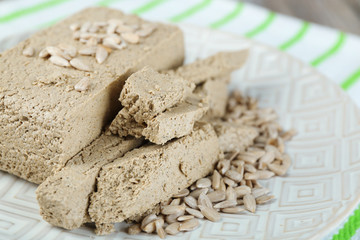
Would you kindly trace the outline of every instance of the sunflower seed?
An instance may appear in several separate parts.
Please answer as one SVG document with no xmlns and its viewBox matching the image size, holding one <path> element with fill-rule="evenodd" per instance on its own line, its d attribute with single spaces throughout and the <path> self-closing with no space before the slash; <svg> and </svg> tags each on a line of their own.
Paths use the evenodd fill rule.
<svg viewBox="0 0 360 240">
<path fill-rule="evenodd" d="M 192 215 L 184 215 L 177 218 L 177 220 L 181 222 L 184 221 L 189 220 L 194 218 L 194 216 Z"/>
<path fill-rule="evenodd" d="M 202 193 L 206 194 L 208 191 L 208 189 L 206 188 L 202 189 L 197 189 L 190 193 L 190 196 L 194 197 L 196 200 L 200 195 Z"/>
<path fill-rule="evenodd" d="M 199 196 L 198 201 L 198 208 L 199 206 L 199 205 L 206 206 L 210 208 L 212 208 L 212 204 L 210 200 L 206 194 L 205 193 L 201 193 Z"/>
<path fill-rule="evenodd" d="M 197 218 L 202 218 L 204 217 L 202 213 L 198 210 L 191 208 L 186 208 L 185 211 L 190 214 Z"/>
<path fill-rule="evenodd" d="M 224 177 L 223 180 L 226 185 L 234 187 L 236 184 L 234 181 L 227 177 Z"/>
<path fill-rule="evenodd" d="M 162 219 L 158 219 L 156 220 L 155 221 L 155 225 L 156 231 L 158 235 L 161 239 L 164 239 L 166 236 L 166 234 L 163 228 L 164 222 L 164 220 Z"/>
<path fill-rule="evenodd" d="M 254 196 L 250 194 L 246 194 L 243 199 L 244 201 L 244 205 L 247 210 L 253 213 L 256 211 L 256 202 Z"/>
<path fill-rule="evenodd" d="M 135 225 L 131 225 L 128 229 L 128 234 L 133 235 L 139 234 L 141 231 L 140 224 L 133 224 Z"/>
<path fill-rule="evenodd" d="M 180 205 L 181 199 L 180 198 L 176 198 L 174 199 L 173 199 L 169 205 L 173 206 Z"/>
<path fill-rule="evenodd" d="M 117 24 L 113 23 L 110 23 L 107 28 L 106 31 L 107 34 L 110 34 L 115 33 L 116 27 L 117 29 Z"/>
<path fill-rule="evenodd" d="M 252 195 L 256 198 L 257 198 L 266 194 L 270 192 L 270 190 L 266 188 L 255 188 L 253 189 L 252 190 Z"/>
<path fill-rule="evenodd" d="M 108 53 L 105 48 L 104 48 L 100 46 L 98 46 L 96 52 L 96 59 L 99 64 L 101 64 L 105 61 L 108 56 Z"/>
<path fill-rule="evenodd" d="M 211 221 L 216 222 L 220 220 L 221 218 L 220 214 L 214 209 L 209 207 L 200 205 L 199 207 L 201 212 L 204 216 L 206 218 Z"/>
<path fill-rule="evenodd" d="M 115 31 L 116 31 L 116 33 L 122 34 L 120 33 L 134 32 L 134 29 L 132 27 L 122 24 L 120 25 L 118 25 Z"/>
<path fill-rule="evenodd" d="M 93 33 L 97 33 L 99 31 L 99 27 L 93 24 L 89 27 L 88 32 Z"/>
<path fill-rule="evenodd" d="M 229 186 L 227 189 L 225 195 L 226 193 L 226 200 L 235 200 L 237 199 L 237 195 L 234 189 L 234 188 Z"/>
<path fill-rule="evenodd" d="M 78 31 L 75 31 L 73 34 L 73 39 L 75 40 L 79 40 L 81 35 L 82 34 Z"/>
<path fill-rule="evenodd" d="M 52 56 L 58 56 L 64 58 L 63 55 L 63 53 L 59 48 L 51 46 L 49 46 L 45 48 L 48 53 Z"/>
<path fill-rule="evenodd" d="M 83 33 L 89 32 L 88 31 L 91 26 L 91 23 L 90 22 L 86 22 L 82 24 L 80 28 L 80 32 Z"/>
<path fill-rule="evenodd" d="M 196 218 L 185 221 L 182 223 L 181 224 L 179 228 L 180 231 L 191 231 L 195 229 L 199 226 L 199 222 Z"/>
<path fill-rule="evenodd" d="M 176 214 L 167 215 L 165 218 L 165 219 L 168 224 L 173 224 L 171 223 L 177 222 L 177 218 L 180 216 L 184 215 L 185 211 L 184 209 L 183 211 Z"/>
<path fill-rule="evenodd" d="M 103 41 L 103 45 L 112 49 L 116 49 L 120 50 L 126 47 L 126 44 L 120 44 L 116 43 L 116 41 L 112 38 L 105 38 Z"/>
<path fill-rule="evenodd" d="M 237 201 L 235 200 L 226 200 L 221 202 L 220 202 L 214 205 L 214 208 L 224 208 L 233 207 L 237 205 Z"/>
<path fill-rule="evenodd" d="M 65 59 L 59 56 L 51 56 L 49 59 L 49 61 L 53 63 L 55 65 L 63 67 L 68 67 L 70 66 L 69 62 Z"/>
<path fill-rule="evenodd" d="M 79 70 L 86 71 L 91 71 L 91 68 L 82 61 L 81 59 L 77 58 L 73 58 L 70 62 L 71 66 L 72 66 L 77 69 Z"/>
<path fill-rule="evenodd" d="M 97 47 L 93 46 L 91 47 L 87 47 L 80 50 L 79 49 L 79 53 L 80 55 L 91 56 L 96 54 Z"/>
<path fill-rule="evenodd" d="M 91 37 L 87 40 L 86 45 L 87 46 L 97 46 L 98 42 L 97 38 L 95 37 Z"/>
<path fill-rule="evenodd" d="M 22 53 L 24 56 L 28 57 L 32 57 L 34 55 L 35 51 L 33 47 L 28 47 L 24 49 Z"/>
<path fill-rule="evenodd" d="M 246 186 L 249 186 L 247 187 L 253 188 L 252 180 L 246 180 Z"/>
<path fill-rule="evenodd" d="M 141 224 L 140 228 L 141 226 L 141 230 L 143 228 L 151 222 L 152 222 L 157 219 L 157 218 L 156 214 L 152 213 L 154 214 L 151 214 L 147 216 L 142 220 Z"/>
<path fill-rule="evenodd" d="M 69 55 L 71 57 L 75 57 L 77 53 L 77 49 L 73 46 L 66 44 L 62 43 L 57 46 L 62 50 L 65 55 Z"/>
<path fill-rule="evenodd" d="M 89 78 L 87 77 L 85 77 L 81 79 L 74 87 L 75 90 L 79 92 L 81 92 L 86 91 L 89 87 Z"/>
<path fill-rule="evenodd" d="M 197 180 L 196 184 L 197 188 L 207 188 L 211 186 L 211 180 L 207 178 L 202 178 L 198 180 Z"/>
<path fill-rule="evenodd" d="M 260 180 L 264 179 L 268 179 L 274 176 L 275 175 L 274 172 L 269 171 L 265 170 L 260 170 L 254 173 L 246 173 L 244 177 L 245 177 L 246 180 L 256 180 L 260 179 Z"/>
<path fill-rule="evenodd" d="M 255 167 L 253 165 L 249 164 L 245 164 L 244 167 L 244 168 L 246 172 L 255 173 L 257 171 Z"/>
<path fill-rule="evenodd" d="M 214 170 L 212 177 L 212 188 L 216 190 L 219 189 L 220 185 L 221 176 L 217 170 Z"/>
<path fill-rule="evenodd" d="M 169 206 L 162 206 L 161 209 L 161 213 L 165 215 L 169 215 L 176 214 L 180 213 L 185 210 L 185 206 L 181 205 L 177 205 L 173 206 L 171 205 L 167 205 Z"/>
<path fill-rule="evenodd" d="M 80 24 L 78 23 L 74 23 L 69 26 L 70 30 L 75 31 L 79 30 L 80 28 Z"/>
<path fill-rule="evenodd" d="M 247 186 L 238 186 L 240 187 L 235 187 L 234 190 L 238 198 L 251 193 L 251 188 L 250 188 Z"/>
<path fill-rule="evenodd" d="M 181 224 L 182 223 L 176 222 L 169 224 L 165 229 L 165 231 L 167 234 L 174 235 L 178 233 L 179 233 L 179 228 Z"/>
<path fill-rule="evenodd" d="M 290 130 L 282 134 L 281 133 L 281 137 L 284 141 L 288 141 L 292 139 L 297 133 L 298 132 L 294 129 L 290 129 Z"/>
<path fill-rule="evenodd" d="M 41 50 L 39 54 L 40 59 L 41 58 L 45 58 L 51 55 L 49 53 L 46 49 L 46 48 L 42 50 Z"/>
<path fill-rule="evenodd" d="M 136 31 L 136 35 L 137 34 L 141 37 L 146 37 L 150 35 L 151 33 L 155 31 L 156 27 L 157 26 L 153 24 L 149 24 L 147 25 L 143 25 L 141 29 Z"/>
<path fill-rule="evenodd" d="M 190 191 L 189 193 L 189 190 L 186 188 L 182 190 L 178 193 L 172 196 L 175 197 L 184 197 L 188 195 L 189 195 Z"/>
<path fill-rule="evenodd" d="M 225 176 L 226 176 L 231 179 L 235 181 L 236 182 L 240 182 L 243 178 L 243 174 L 241 174 L 238 172 L 234 170 L 228 170 L 227 172 L 226 170 Z"/>
<path fill-rule="evenodd" d="M 140 229 L 147 233 L 153 233 L 155 230 L 155 221 L 151 222 L 144 226 L 144 228 Z"/>
<path fill-rule="evenodd" d="M 226 199 L 226 195 L 224 191 L 218 190 L 212 192 L 207 194 L 207 195 L 211 202 L 218 202 L 222 201 Z"/>
<path fill-rule="evenodd" d="M 225 174 L 227 170 L 228 171 L 230 169 L 231 161 L 229 160 L 220 160 L 217 166 L 217 168 L 221 174 Z"/>
<path fill-rule="evenodd" d="M 224 191 L 225 193 L 226 189 L 226 186 L 223 180 L 224 179 L 221 179 L 220 184 L 220 188 L 217 190 Z"/>
<path fill-rule="evenodd" d="M 140 38 L 138 37 L 140 36 L 134 33 L 128 32 L 125 33 L 122 33 L 121 36 L 125 41 L 132 44 L 136 44 L 139 43 Z"/>
<path fill-rule="evenodd" d="M 263 204 L 275 198 L 275 196 L 271 195 L 263 195 L 265 196 L 261 196 L 257 198 L 256 199 L 256 203 L 259 204 Z"/>
<path fill-rule="evenodd" d="M 271 163 L 275 160 L 275 153 L 272 151 L 268 151 L 270 152 L 266 152 L 265 155 L 264 155 L 260 158 L 259 163 L 260 164 L 262 165 L 263 164 L 267 165 Z"/>
<path fill-rule="evenodd" d="M 185 198 L 183 199 L 186 204 L 190 207 L 194 209 L 197 209 L 197 200 L 192 196 L 185 196 L 187 197 L 183 197 Z"/>
<path fill-rule="evenodd" d="M 245 211 L 245 209 L 241 207 L 230 207 L 228 208 L 224 208 L 220 210 L 224 213 L 235 214 L 236 214 L 240 213 L 244 211 Z"/>
</svg>

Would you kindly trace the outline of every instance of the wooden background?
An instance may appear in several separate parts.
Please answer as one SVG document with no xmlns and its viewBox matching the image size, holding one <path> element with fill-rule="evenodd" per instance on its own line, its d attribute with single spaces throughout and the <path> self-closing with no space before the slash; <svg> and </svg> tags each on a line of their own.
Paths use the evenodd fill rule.
<svg viewBox="0 0 360 240">
<path fill-rule="evenodd" d="M 332 27 L 337 28 L 343 31 L 354 33 L 360 35 L 360 0 L 242 0 L 245 2 L 250 2 L 265 7 L 274 11 L 293 16 L 309 21 Z"/>
</svg>

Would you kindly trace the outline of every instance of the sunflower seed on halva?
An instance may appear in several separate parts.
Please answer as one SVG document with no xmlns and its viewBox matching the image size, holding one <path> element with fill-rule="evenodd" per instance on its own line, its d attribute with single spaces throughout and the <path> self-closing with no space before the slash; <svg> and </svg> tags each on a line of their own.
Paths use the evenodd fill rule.
<svg viewBox="0 0 360 240">
<path fill-rule="evenodd" d="M 100 64 L 101 64 L 105 61 L 108 56 L 108 53 L 104 47 L 100 46 L 97 47 L 97 48 L 95 57 L 97 62 Z"/>
<path fill-rule="evenodd" d="M 78 58 L 74 58 L 70 61 L 70 65 L 79 70 L 86 71 L 91 71 L 91 68 L 82 61 L 82 60 Z"/>
<path fill-rule="evenodd" d="M 56 56 L 51 56 L 49 59 L 49 61 L 55 65 L 63 67 L 69 67 L 70 65 L 68 61 L 68 60 L 65 59 L 59 56 L 54 55 Z"/>
</svg>

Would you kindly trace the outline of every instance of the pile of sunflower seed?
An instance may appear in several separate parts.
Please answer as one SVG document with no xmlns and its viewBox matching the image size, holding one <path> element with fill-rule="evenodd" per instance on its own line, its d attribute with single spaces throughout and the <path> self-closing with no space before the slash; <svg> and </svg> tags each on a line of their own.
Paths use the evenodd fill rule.
<svg viewBox="0 0 360 240">
<path fill-rule="evenodd" d="M 105 22 L 86 22 L 82 24 L 74 23 L 69 26 L 73 33 L 73 39 L 79 41 L 85 45 L 85 47 L 79 50 L 71 45 L 62 43 L 57 46 L 48 46 L 40 51 L 39 56 L 41 58 L 47 59 L 55 65 L 63 67 L 72 67 L 78 70 L 85 71 L 92 71 L 92 68 L 79 58 L 76 55 L 89 56 L 94 56 L 98 64 L 102 64 L 113 50 L 121 50 L 127 47 L 127 44 L 136 44 L 140 43 L 141 39 L 146 37 L 155 31 L 157 27 L 156 24 L 148 23 L 128 25 L 119 19 L 111 19 Z M 31 57 L 35 55 L 35 49 L 32 47 L 27 47 L 22 52 L 24 56 Z"/>
<path fill-rule="evenodd" d="M 137 234 L 141 232 L 150 233 L 156 232 L 160 238 L 165 238 L 167 234 L 174 235 L 180 232 L 191 231 L 199 227 L 200 223 L 198 219 L 205 219 L 216 222 L 222 218 L 220 213 L 233 214 L 239 214 L 245 211 L 252 213 L 256 211 L 257 205 L 270 202 L 275 197 L 269 194 L 270 190 L 262 186 L 258 181 L 270 178 L 274 176 L 283 176 L 291 165 L 291 159 L 285 152 L 285 142 L 290 140 L 296 134 L 296 130 L 284 131 L 277 121 L 277 113 L 271 108 L 259 108 L 256 99 L 242 96 L 240 92 L 234 91 L 229 99 L 225 119 L 226 121 L 253 127 L 257 129 L 259 134 L 252 145 L 242 152 L 225 153 L 223 158 L 217 164 L 216 169 L 207 177 L 198 180 L 188 188 L 183 190 L 161 205 L 159 214 L 153 213 L 143 218 L 139 223 L 132 225 L 128 228 L 128 234 Z"/>
</svg>

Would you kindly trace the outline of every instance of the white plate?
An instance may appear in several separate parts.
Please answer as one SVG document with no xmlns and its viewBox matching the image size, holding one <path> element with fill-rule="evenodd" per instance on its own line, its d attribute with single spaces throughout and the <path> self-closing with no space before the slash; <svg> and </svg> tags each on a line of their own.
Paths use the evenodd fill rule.
<svg viewBox="0 0 360 240">
<path fill-rule="evenodd" d="M 203 57 L 222 50 L 231 50 L 249 47 L 251 54 L 244 68 L 234 74 L 231 86 L 242 89 L 247 94 L 259 99 L 261 106 L 275 107 L 281 118 L 281 124 L 288 128 L 295 127 L 300 133 L 288 146 L 288 152 L 294 161 L 287 177 L 277 177 L 264 183 L 278 198 L 270 205 L 260 206 L 256 214 L 224 215 L 220 223 L 203 222 L 197 231 L 178 235 L 169 239 L 320 239 L 326 236 L 350 215 L 359 202 L 360 190 L 360 112 L 347 96 L 335 85 L 312 68 L 277 50 L 242 38 L 221 32 L 187 26 L 182 26 L 186 39 L 187 62 L 199 57 Z M 38 212 L 38 207 L 34 192 L 37 186 L 0 171 L 0 239 L 86 239 L 90 238 L 109 239 L 156 239 L 155 235 L 146 235 L 130 236 L 120 231 L 106 237 L 96 237 L 90 229 L 84 227 L 73 232 L 54 227 L 44 222 Z M 126 224 L 118 224 L 117 229 L 123 229 Z"/>
</svg>

